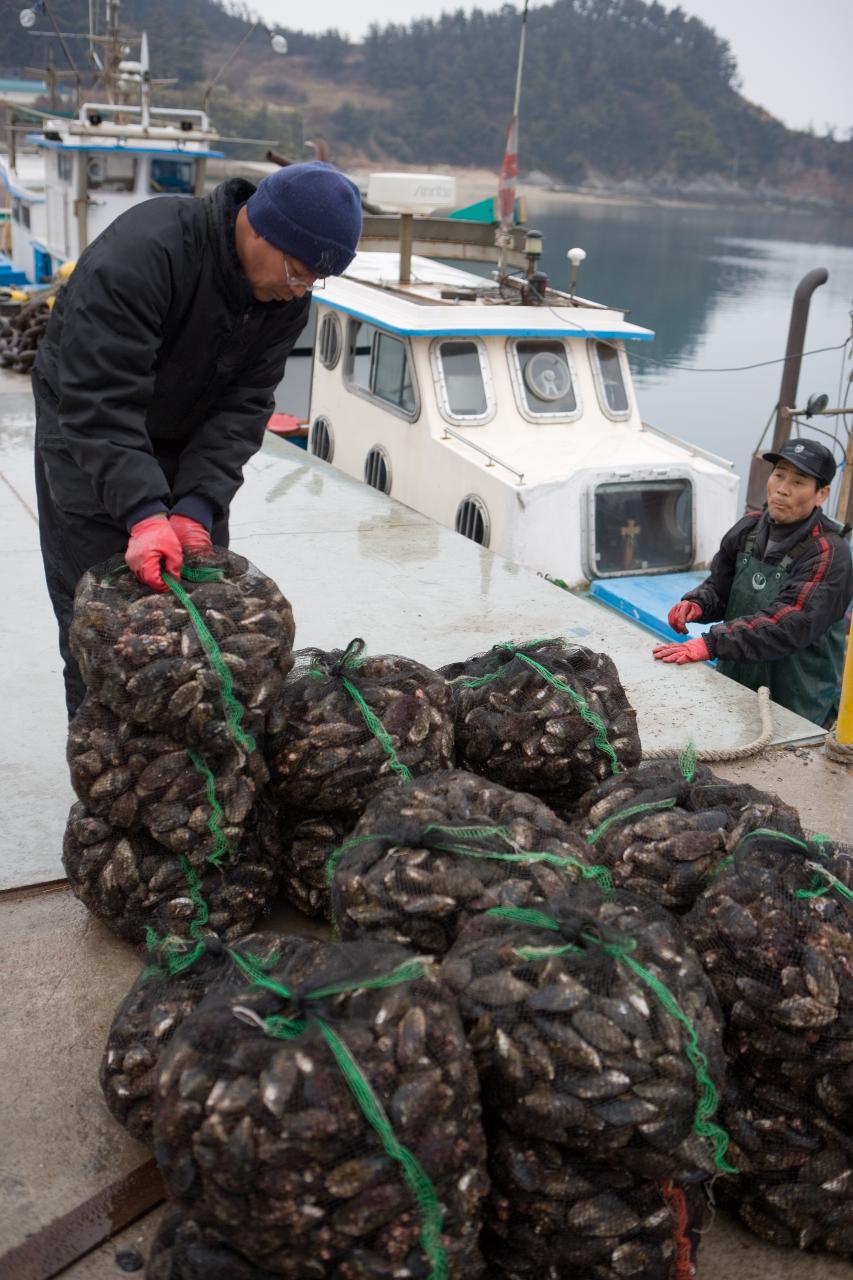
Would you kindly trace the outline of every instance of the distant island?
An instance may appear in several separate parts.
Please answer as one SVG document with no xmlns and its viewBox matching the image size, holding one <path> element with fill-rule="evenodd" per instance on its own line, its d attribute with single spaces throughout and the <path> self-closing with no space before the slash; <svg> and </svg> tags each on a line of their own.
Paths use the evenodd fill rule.
<svg viewBox="0 0 853 1280">
<path fill-rule="evenodd" d="M 853 129 L 844 139 L 791 130 L 740 95 L 736 62 L 727 43 L 700 20 L 643 0 L 561 0 L 530 11 L 521 116 L 519 167 L 541 187 L 707 200 L 792 202 L 826 208 L 853 208 Z M 506 3 L 498 13 L 451 13 L 402 25 L 373 26 L 362 43 L 351 43 L 335 30 L 315 36 L 282 27 L 289 53 L 279 58 L 257 32 L 222 75 L 209 104 L 215 123 L 223 134 L 267 139 L 287 155 L 302 156 L 304 139 L 324 138 L 337 164 L 370 168 L 397 164 L 498 169 L 511 108 L 521 11 Z M 210 0 L 122 0 L 122 21 L 136 31 L 148 30 L 154 74 L 176 82 L 157 91 L 160 100 L 197 104 L 204 81 L 214 75 L 249 28 L 250 12 Z M 18 75 L 44 47 L 11 22 L 4 34 L 0 73 Z M 84 29 L 87 6 L 79 0 L 50 0 L 59 28 L 68 31 Z M 245 144 L 229 144 L 232 151 L 250 154 Z"/>
</svg>

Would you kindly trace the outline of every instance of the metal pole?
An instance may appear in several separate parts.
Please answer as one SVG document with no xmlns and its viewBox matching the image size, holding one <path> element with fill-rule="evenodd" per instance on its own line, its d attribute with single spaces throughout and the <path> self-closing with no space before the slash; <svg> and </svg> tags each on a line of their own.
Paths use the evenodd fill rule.
<svg viewBox="0 0 853 1280">
<path fill-rule="evenodd" d="M 795 405 L 811 297 L 815 290 L 827 281 L 829 272 L 824 268 L 816 268 L 806 274 L 799 283 L 795 291 L 792 305 L 787 344 L 772 444 L 772 451 L 777 452 L 788 438 L 790 431 L 790 409 Z M 747 505 L 751 507 L 762 507 L 766 494 L 766 482 L 772 468 L 757 452 L 752 458 L 747 491 Z"/>
<path fill-rule="evenodd" d="M 843 524 L 853 524 L 853 430 L 851 430 L 848 439 L 845 457 L 845 463 L 841 479 L 836 507 L 835 518 Z"/>
<path fill-rule="evenodd" d="M 411 262 L 413 239 L 413 215 L 409 213 L 403 213 L 400 217 L 400 245 L 399 284 L 409 284 L 411 280 Z"/>
<path fill-rule="evenodd" d="M 838 719 L 835 729 L 835 736 L 838 743 L 844 746 L 853 746 L 853 621 L 851 621 L 851 628 L 847 643 L 843 675 Z"/>
<path fill-rule="evenodd" d="M 773 450 L 778 451 L 788 438 L 790 430 L 790 419 L 785 410 L 795 405 L 811 297 L 815 290 L 828 280 L 828 271 L 824 268 L 816 268 L 806 274 L 799 283 L 795 292 L 792 307 L 786 351 L 786 358 L 783 368 L 776 423 L 773 440 Z"/>
</svg>

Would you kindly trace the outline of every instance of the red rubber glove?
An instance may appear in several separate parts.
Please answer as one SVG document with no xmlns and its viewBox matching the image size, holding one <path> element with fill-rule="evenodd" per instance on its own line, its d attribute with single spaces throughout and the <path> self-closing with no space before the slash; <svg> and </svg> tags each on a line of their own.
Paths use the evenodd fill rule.
<svg viewBox="0 0 853 1280">
<path fill-rule="evenodd" d="M 169 523 L 178 539 L 185 554 L 190 555 L 200 555 L 209 554 L 214 550 L 210 535 L 204 526 L 191 518 L 178 514 L 169 517 Z"/>
<path fill-rule="evenodd" d="M 669 611 L 668 618 L 669 626 L 678 633 L 686 633 L 686 624 L 700 619 L 702 615 L 702 608 L 697 602 L 682 600 Z"/>
<path fill-rule="evenodd" d="M 705 640 L 701 637 L 684 642 L 669 643 L 658 646 L 653 651 L 653 657 L 668 663 L 685 664 L 690 662 L 705 661 L 711 657 Z"/>
<path fill-rule="evenodd" d="M 181 544 L 167 517 L 163 514 L 149 517 L 132 526 L 125 556 L 126 562 L 138 580 L 156 592 L 164 592 L 168 589 L 161 576 L 161 561 L 165 570 L 174 576 L 179 578 L 183 560 L 183 553 Z"/>
</svg>

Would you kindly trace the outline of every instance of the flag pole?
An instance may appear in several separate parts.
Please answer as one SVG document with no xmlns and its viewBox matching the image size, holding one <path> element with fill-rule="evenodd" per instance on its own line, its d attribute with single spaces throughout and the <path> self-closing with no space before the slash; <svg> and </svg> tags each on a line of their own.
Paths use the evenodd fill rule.
<svg viewBox="0 0 853 1280">
<path fill-rule="evenodd" d="M 529 0 L 524 0 L 518 56 L 513 113 L 508 129 L 505 148 L 499 175 L 497 201 L 499 224 L 496 236 L 496 245 L 498 249 L 498 279 L 505 277 L 507 265 L 507 253 L 512 244 L 512 238 L 518 169 L 518 127 L 525 47 L 528 6 Z"/>
</svg>

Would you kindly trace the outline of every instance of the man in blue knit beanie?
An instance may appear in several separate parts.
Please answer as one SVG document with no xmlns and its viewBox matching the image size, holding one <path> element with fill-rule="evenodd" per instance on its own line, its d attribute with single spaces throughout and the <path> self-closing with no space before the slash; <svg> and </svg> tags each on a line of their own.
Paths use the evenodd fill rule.
<svg viewBox="0 0 853 1280">
<path fill-rule="evenodd" d="M 36 475 L 41 545 L 47 585 L 59 626 L 69 715 L 78 707 L 86 690 L 67 642 L 76 582 L 87 569 L 121 551 L 134 574 L 154 591 L 166 591 L 162 570 L 178 575 L 185 555 L 204 554 L 212 545 L 227 546 L 229 505 L 242 481 L 242 467 L 261 445 L 287 358 L 309 318 L 311 290 L 322 277 L 342 274 L 354 257 L 361 230 L 361 203 L 357 187 L 331 165 L 314 162 L 283 167 L 257 185 L 233 178 L 203 197 L 163 195 L 144 201 L 118 218 L 85 249 L 55 305 L 32 372 L 37 414 Z"/>
</svg>

